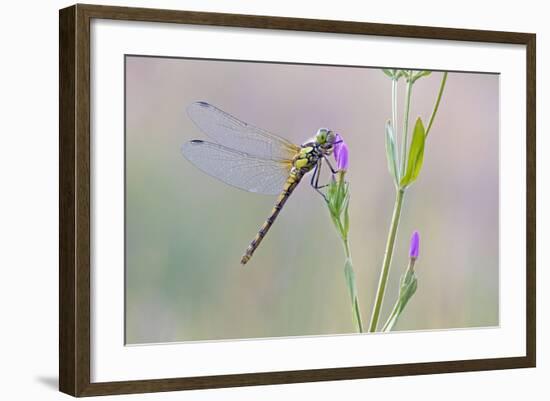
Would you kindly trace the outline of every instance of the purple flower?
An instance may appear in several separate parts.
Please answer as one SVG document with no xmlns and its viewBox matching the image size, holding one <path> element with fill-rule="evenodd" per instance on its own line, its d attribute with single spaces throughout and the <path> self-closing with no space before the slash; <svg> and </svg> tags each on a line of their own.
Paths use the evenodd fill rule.
<svg viewBox="0 0 550 401">
<path fill-rule="evenodd" d="M 349 150 L 347 145 L 339 134 L 336 134 L 336 138 L 333 153 L 335 159 L 337 164 L 337 169 L 341 171 L 347 171 L 349 164 Z"/>
<path fill-rule="evenodd" d="M 414 231 L 411 238 L 409 255 L 411 259 L 417 259 L 419 255 L 419 245 L 420 239 L 418 231 Z"/>
</svg>

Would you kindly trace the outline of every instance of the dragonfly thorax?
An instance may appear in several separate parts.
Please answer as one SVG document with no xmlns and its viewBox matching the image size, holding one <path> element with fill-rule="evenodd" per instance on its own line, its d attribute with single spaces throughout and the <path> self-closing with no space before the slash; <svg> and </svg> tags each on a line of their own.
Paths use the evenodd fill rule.
<svg viewBox="0 0 550 401">
<path fill-rule="evenodd" d="M 319 162 L 322 158 L 331 155 L 337 138 L 336 133 L 326 128 L 320 128 L 317 132 L 314 138 L 310 141 L 301 145 L 300 151 L 293 160 L 293 167 L 302 173 L 306 173 L 313 169 Z"/>
<path fill-rule="evenodd" d="M 332 149 L 328 150 L 322 147 L 318 142 L 312 141 L 302 145 L 299 153 L 295 157 L 293 161 L 293 167 L 303 173 L 306 173 L 313 169 L 318 163 L 321 158 L 332 153 Z"/>
</svg>

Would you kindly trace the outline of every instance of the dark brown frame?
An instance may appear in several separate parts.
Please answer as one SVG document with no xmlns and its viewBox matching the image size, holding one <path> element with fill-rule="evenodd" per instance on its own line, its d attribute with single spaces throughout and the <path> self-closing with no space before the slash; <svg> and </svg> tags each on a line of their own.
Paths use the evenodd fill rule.
<svg viewBox="0 0 550 401">
<path fill-rule="evenodd" d="M 274 384 L 456 372 L 535 367 L 536 360 L 536 148 L 535 122 L 536 118 L 536 34 L 352 22 L 182 11 L 88 5 L 79 4 L 60 10 L 59 18 L 59 81 L 60 85 L 59 118 L 60 129 L 59 212 L 60 235 L 59 242 L 60 261 L 59 272 L 59 390 L 74 396 L 85 396 Z M 527 143 L 526 288 L 526 356 L 516 357 L 438 362 L 273 372 L 96 383 L 90 383 L 90 144 L 90 22 L 92 18 L 221 26 L 400 37 L 517 44 L 526 46 L 527 100 L 526 139 Z"/>
</svg>

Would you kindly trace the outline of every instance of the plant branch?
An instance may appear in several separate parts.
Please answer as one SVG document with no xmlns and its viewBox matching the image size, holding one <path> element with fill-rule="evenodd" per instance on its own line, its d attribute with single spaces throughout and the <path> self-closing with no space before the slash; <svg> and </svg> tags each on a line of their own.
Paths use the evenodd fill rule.
<svg viewBox="0 0 550 401">
<path fill-rule="evenodd" d="M 395 133 L 396 128 L 397 120 L 397 79 L 393 78 L 395 79 L 392 79 L 392 127 Z"/>
<path fill-rule="evenodd" d="M 409 301 L 416 291 L 417 285 L 417 280 L 414 272 L 415 258 L 411 258 L 405 272 L 401 278 L 400 283 L 400 288 L 398 297 L 388 318 L 382 329 L 383 332 L 388 332 L 392 330 L 401 314 Z"/>
<path fill-rule="evenodd" d="M 363 327 L 359 305 L 355 275 L 353 267 L 349 239 L 349 188 L 344 179 L 345 171 L 341 171 L 338 175 L 338 181 L 332 181 L 329 188 L 326 200 L 332 220 L 341 240 L 345 254 L 344 273 L 348 290 L 349 292 L 354 320 L 359 333 L 363 333 Z"/>
<path fill-rule="evenodd" d="M 387 240 L 383 263 L 375 300 L 370 323 L 369 332 L 375 332 L 377 328 L 384 296 L 392 258 L 398 226 L 401 214 L 402 204 L 404 199 L 405 189 L 399 189 L 396 194 L 396 198 L 395 202 L 390 229 Z"/>
<path fill-rule="evenodd" d="M 344 242 L 344 247 L 346 255 L 346 266 L 349 266 L 351 273 L 351 277 L 354 277 L 351 281 L 351 286 L 349 289 L 352 300 L 352 307 L 355 318 L 355 321 L 357 325 L 357 329 L 359 333 L 363 333 L 364 331 L 361 316 L 357 294 L 357 290 L 355 280 L 355 275 L 353 269 L 353 267 L 350 250 L 347 238 Z"/>
<path fill-rule="evenodd" d="M 399 300 L 397 300 L 387 320 L 382 329 L 382 333 L 383 332 L 391 331 L 395 323 L 397 316 L 400 304 Z"/>
<path fill-rule="evenodd" d="M 428 126 L 426 130 L 425 135 L 427 137 L 431 128 L 439 107 L 439 106 L 445 86 L 447 78 L 448 73 L 444 72 L 439 90 L 435 105 L 429 121 Z"/>
<path fill-rule="evenodd" d="M 403 132 L 403 139 L 401 145 L 401 171 L 403 175 L 406 167 L 407 156 L 408 136 L 408 127 L 409 119 L 410 107 L 412 92 L 412 88 L 414 83 L 412 79 L 408 78 L 407 80 L 405 110 L 403 118 L 404 119 L 403 124 L 404 127 Z"/>
</svg>

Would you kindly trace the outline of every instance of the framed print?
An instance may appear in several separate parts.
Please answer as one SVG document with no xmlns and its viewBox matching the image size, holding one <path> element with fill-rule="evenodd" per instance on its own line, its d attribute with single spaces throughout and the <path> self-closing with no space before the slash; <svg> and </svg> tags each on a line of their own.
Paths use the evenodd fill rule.
<svg viewBox="0 0 550 401">
<path fill-rule="evenodd" d="M 75 5 L 60 11 L 60 390 L 74 396 L 86 396 L 532 367 L 536 361 L 535 316 L 535 34 L 86 5 Z"/>
</svg>

